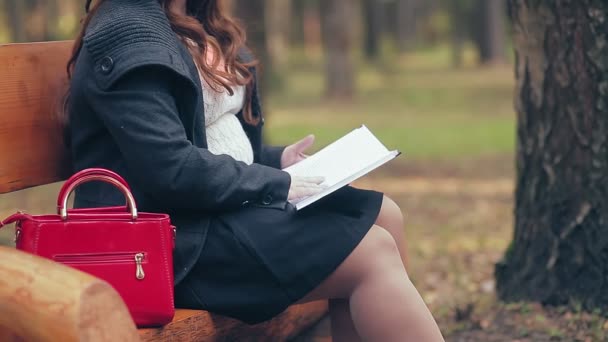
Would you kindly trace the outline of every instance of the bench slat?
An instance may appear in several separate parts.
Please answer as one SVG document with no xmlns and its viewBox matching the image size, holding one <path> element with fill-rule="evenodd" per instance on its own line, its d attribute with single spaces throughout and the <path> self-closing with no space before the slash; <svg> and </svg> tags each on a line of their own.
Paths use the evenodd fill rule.
<svg viewBox="0 0 608 342">
<path fill-rule="evenodd" d="M 177 310 L 176 315 L 172 323 L 162 328 L 154 329 L 140 329 L 139 331 L 142 341 L 256 341 L 284 341 L 295 337 L 305 329 L 319 321 L 327 312 L 327 301 L 319 301 L 301 305 L 293 305 L 280 315 L 272 320 L 258 325 L 250 326 L 229 318 L 211 314 L 205 311 L 187 310 Z"/>
<path fill-rule="evenodd" d="M 58 115 L 67 85 L 66 66 L 73 42 L 69 41 L 60 42 L 25 44 L 12 44 L 0 45 L 0 109 L 0 194 L 49 183 L 65 179 L 70 169 L 68 154 L 64 146 Z"/>
</svg>

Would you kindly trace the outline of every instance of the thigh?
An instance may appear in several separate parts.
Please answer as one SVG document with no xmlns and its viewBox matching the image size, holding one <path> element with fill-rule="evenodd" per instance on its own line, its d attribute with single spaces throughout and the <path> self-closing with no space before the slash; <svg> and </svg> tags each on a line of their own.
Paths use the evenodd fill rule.
<svg viewBox="0 0 608 342">
<path fill-rule="evenodd" d="M 404 218 L 401 209 L 391 198 L 384 196 L 383 199 L 381 209 L 375 224 L 387 230 L 393 237 L 396 241 L 404 262 L 407 264 L 408 260 L 407 241 L 406 243 Z"/>
<path fill-rule="evenodd" d="M 297 303 L 304 303 L 317 300 L 326 299 L 347 299 L 359 283 L 360 284 L 370 273 L 380 271 L 385 266 L 393 262 L 401 262 L 398 249 L 394 239 L 386 230 L 374 224 L 360 243 L 336 270 L 316 288 Z"/>
</svg>

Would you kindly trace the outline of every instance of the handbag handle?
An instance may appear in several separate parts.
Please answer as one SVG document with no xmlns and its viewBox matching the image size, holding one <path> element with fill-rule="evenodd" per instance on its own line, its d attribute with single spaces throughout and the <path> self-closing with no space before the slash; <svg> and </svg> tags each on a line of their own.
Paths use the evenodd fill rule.
<svg viewBox="0 0 608 342">
<path fill-rule="evenodd" d="M 102 181 L 113 185 L 121 191 L 127 200 L 127 208 L 129 211 L 133 220 L 137 220 L 138 213 L 135 200 L 126 181 L 119 175 L 109 170 L 101 169 L 86 169 L 77 173 L 65 182 L 59 193 L 57 204 L 58 213 L 62 220 L 66 221 L 68 218 L 68 199 L 71 194 L 78 186 L 91 181 Z"/>
<path fill-rule="evenodd" d="M 130 187 L 123 177 L 117 173 L 113 171 L 107 169 L 99 168 L 89 168 L 80 171 L 71 176 L 66 182 L 74 181 L 77 177 L 78 178 L 85 176 L 94 175 L 107 176 L 115 179 L 119 181 L 130 191 Z M 60 196 L 62 195 L 60 191 Z"/>
</svg>

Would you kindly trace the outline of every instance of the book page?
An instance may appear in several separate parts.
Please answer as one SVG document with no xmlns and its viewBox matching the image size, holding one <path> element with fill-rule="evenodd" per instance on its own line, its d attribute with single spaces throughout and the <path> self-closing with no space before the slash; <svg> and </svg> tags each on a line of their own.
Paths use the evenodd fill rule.
<svg viewBox="0 0 608 342">
<path fill-rule="evenodd" d="M 321 176 L 325 177 L 325 185 L 330 186 L 347 177 L 354 172 L 365 167 L 374 162 L 389 152 L 385 146 L 364 126 L 351 132 L 310 157 L 284 170 L 294 176 Z"/>
<path fill-rule="evenodd" d="M 373 165 L 377 164 L 379 160 L 390 159 L 389 155 L 396 156 L 397 154 L 388 150 L 369 130 L 367 127 L 363 126 L 354 130 L 310 157 L 284 170 L 294 176 L 310 177 L 321 176 L 325 178 L 325 182 L 322 184 L 329 188 L 329 192 L 335 191 L 332 187 L 348 179 Z M 300 203 L 303 199 L 300 199 L 291 203 Z"/>
</svg>

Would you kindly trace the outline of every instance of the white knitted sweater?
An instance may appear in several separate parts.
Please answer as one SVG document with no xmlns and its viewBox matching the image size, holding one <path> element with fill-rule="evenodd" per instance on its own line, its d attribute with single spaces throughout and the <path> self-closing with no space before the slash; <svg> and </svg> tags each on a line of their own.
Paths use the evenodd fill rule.
<svg viewBox="0 0 608 342">
<path fill-rule="evenodd" d="M 234 95 L 231 96 L 226 89 L 221 88 L 219 92 L 215 91 L 201 76 L 201 82 L 203 91 L 206 137 L 209 151 L 217 155 L 221 154 L 225 154 L 248 164 L 252 164 L 254 159 L 252 147 L 248 138 L 236 115 L 243 107 L 245 99 L 245 86 L 237 86 L 233 87 Z"/>
<path fill-rule="evenodd" d="M 219 91 L 215 91 L 206 81 L 199 71 L 199 76 L 203 91 L 205 126 L 200 129 L 206 129 L 206 137 L 209 151 L 214 154 L 218 155 L 223 154 L 231 156 L 236 160 L 244 162 L 248 164 L 252 164 L 254 159 L 252 147 L 250 142 L 244 130 L 236 116 L 243 107 L 245 100 L 245 86 L 234 86 L 232 97 L 224 87 L 218 86 Z M 187 38 L 186 42 L 190 49 L 194 49 L 197 45 L 191 40 Z"/>
</svg>

